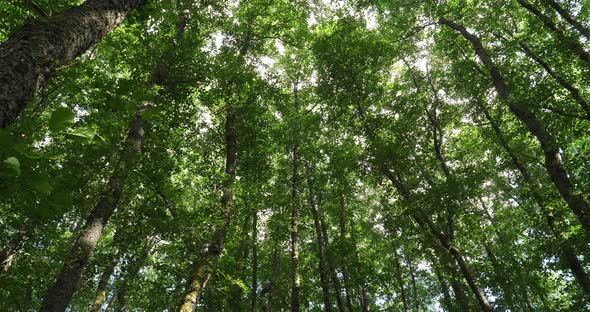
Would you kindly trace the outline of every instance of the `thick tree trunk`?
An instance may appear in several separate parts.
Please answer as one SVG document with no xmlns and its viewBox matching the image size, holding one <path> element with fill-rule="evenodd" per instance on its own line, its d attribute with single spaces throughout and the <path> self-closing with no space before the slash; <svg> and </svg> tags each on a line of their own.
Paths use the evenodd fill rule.
<svg viewBox="0 0 590 312">
<path fill-rule="evenodd" d="M 590 40 L 590 28 L 586 27 L 578 21 L 565 9 L 560 4 L 553 0 L 541 0 L 544 4 L 549 6 L 554 9 L 557 13 L 581 34 L 587 39 Z"/>
<path fill-rule="evenodd" d="M 144 133 L 144 122 L 139 111 L 131 123 L 126 142 L 126 146 L 121 155 L 109 180 L 106 191 L 101 194 L 99 201 L 87 219 L 81 234 L 65 259 L 63 267 L 54 285 L 50 288 L 40 311 L 65 311 L 74 293 L 79 287 L 81 276 L 88 263 L 95 247 L 109 219 L 118 207 L 121 196 L 126 180 L 141 149 Z"/>
<path fill-rule="evenodd" d="M 110 261 L 109 261 L 100 277 L 97 289 L 97 293 L 95 301 L 91 307 L 90 312 L 99 312 L 107 297 L 107 288 L 109 280 L 115 269 L 118 263 L 119 257 L 118 251 L 111 254 Z"/>
<path fill-rule="evenodd" d="M 308 194 L 308 203 L 312 213 L 317 240 L 318 249 L 319 267 L 320 279 L 322 290 L 322 294 L 324 305 L 324 311 L 328 312 L 332 311 L 332 306 L 330 298 L 329 279 L 328 269 L 326 265 L 326 251 L 325 244 L 323 240 L 323 232 L 321 227 L 315 195 L 314 187 L 310 177 L 311 173 L 311 169 L 308 169 L 308 173 L 307 182 L 309 191 Z"/>
<path fill-rule="evenodd" d="M 292 153 L 292 182 L 291 205 L 291 227 L 290 231 L 291 243 L 292 275 L 291 277 L 292 281 L 290 312 L 296 312 L 300 311 L 300 296 L 301 280 L 299 264 L 299 234 L 298 230 L 299 224 L 299 211 L 298 196 L 299 180 L 298 175 L 299 157 L 298 153 L 299 143 L 298 139 L 299 123 L 296 126 L 295 142 Z M 299 115 L 298 82 L 294 82 L 293 86 L 294 104 L 294 110 L 296 115 Z"/>
<path fill-rule="evenodd" d="M 586 63 L 590 64 L 590 54 L 584 48 L 580 41 L 565 34 L 563 30 L 558 27 L 553 20 L 538 9 L 526 0 L 516 0 L 520 5 L 534 15 L 543 22 L 544 25 L 556 35 L 557 39 L 566 45 L 568 49 L 565 49 L 577 56 Z"/>
<path fill-rule="evenodd" d="M 257 243 L 258 229 L 257 225 L 258 221 L 258 212 L 255 205 L 253 209 L 252 234 L 252 246 L 251 250 L 252 254 L 252 274 L 251 297 L 251 305 L 250 312 L 256 312 L 257 289 L 258 285 L 258 268 L 257 247 Z"/>
<path fill-rule="evenodd" d="M 189 288 L 184 298 L 183 303 L 180 308 L 180 312 L 194 312 L 199 301 L 203 290 L 206 286 L 214 270 L 223 249 L 227 232 L 229 228 L 234 204 L 234 193 L 233 186 L 236 172 L 237 156 L 237 145 L 235 121 L 236 121 L 236 115 L 235 108 L 231 105 L 226 108 L 225 140 L 226 150 L 226 163 L 225 168 L 226 178 L 223 184 L 223 192 L 221 200 L 221 213 L 223 220 L 223 224 L 219 225 L 215 232 L 204 259 L 197 264 L 191 280 Z"/>
<path fill-rule="evenodd" d="M 127 15 L 135 8 L 143 4 L 147 0 L 87 0 L 86 2 L 61 14 L 49 17 L 44 17 L 33 23 L 27 25 L 11 34 L 8 40 L 0 45 L 0 128 L 5 128 L 16 119 L 32 99 L 43 87 L 60 66 L 68 63 L 81 55 L 124 21 Z"/>
<path fill-rule="evenodd" d="M 544 127 L 533 113 L 525 106 L 520 104 L 517 100 L 511 93 L 507 84 L 503 76 L 484 48 L 480 38 L 472 34 L 463 26 L 452 21 L 442 18 L 439 22 L 458 32 L 473 45 L 476 53 L 481 61 L 487 66 L 490 71 L 490 75 L 498 94 L 501 99 L 507 102 L 510 109 L 526 126 L 531 134 L 535 136 L 540 144 L 545 156 L 545 160 L 544 165 L 557 189 L 572 211 L 578 218 L 586 232 L 590 233 L 590 206 L 581 194 L 576 191 L 563 165 L 560 154 L 560 150 L 552 134 Z"/>
</svg>

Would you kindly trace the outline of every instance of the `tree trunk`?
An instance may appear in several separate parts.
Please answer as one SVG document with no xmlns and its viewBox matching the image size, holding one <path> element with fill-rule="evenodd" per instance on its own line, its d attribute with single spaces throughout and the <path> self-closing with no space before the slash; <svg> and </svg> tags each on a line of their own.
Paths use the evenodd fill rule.
<svg viewBox="0 0 590 312">
<path fill-rule="evenodd" d="M 574 86 L 563 77 L 555 72 L 541 57 L 537 55 L 524 43 L 520 42 L 519 45 L 522 51 L 538 64 L 552 77 L 564 88 L 569 91 L 572 96 L 584 111 L 586 115 L 584 118 L 590 120 L 590 104 L 586 100 L 582 94 L 579 89 Z"/>
<path fill-rule="evenodd" d="M 398 280 L 398 284 L 400 289 L 400 293 L 402 301 L 403 307 L 403 311 L 405 312 L 409 311 L 409 307 L 406 293 L 404 285 L 403 274 L 402 269 L 399 258 L 398 258 L 396 254 L 394 253 L 393 257 L 395 262 L 395 269 L 396 279 Z"/>
<path fill-rule="evenodd" d="M 7 245 L 0 253 L 0 276 L 7 271 L 13 263 L 19 250 L 21 249 L 29 238 L 32 233 L 31 233 L 36 227 L 35 223 L 31 224 L 28 223 L 23 226 L 21 230 L 17 232 L 13 238 L 9 241 Z"/>
<path fill-rule="evenodd" d="M 252 275 L 251 298 L 251 307 L 250 311 L 255 312 L 256 308 L 258 277 L 258 270 L 257 247 L 257 239 L 258 233 L 257 229 L 258 218 L 256 206 L 253 207 L 252 236 Z"/>
<path fill-rule="evenodd" d="M 410 261 L 408 261 L 408 265 L 409 267 L 412 284 L 412 288 L 413 292 L 415 309 L 416 311 L 420 311 L 420 305 L 416 282 L 415 277 L 415 271 Z"/>
<path fill-rule="evenodd" d="M 299 224 L 298 183 L 298 165 L 299 159 L 298 150 L 299 122 L 297 119 L 295 143 L 293 147 L 292 156 L 292 182 L 291 205 L 291 224 L 290 235 L 291 239 L 292 279 L 292 287 L 290 308 L 291 312 L 300 312 L 300 298 L 301 278 L 299 270 L 299 235 L 298 230 Z M 296 115 L 299 115 L 298 82 L 294 82 L 293 86 L 294 104 L 294 110 Z"/>
<path fill-rule="evenodd" d="M 360 257 L 358 250 L 358 244 L 357 244 L 355 228 L 354 223 L 354 218 L 351 218 L 351 237 L 352 239 L 355 258 L 357 265 L 357 269 L 361 269 L 357 271 L 357 274 L 362 275 L 362 271 Z M 368 292 L 365 284 L 365 280 L 361 275 L 361 296 L 360 300 L 361 306 L 361 310 L 364 312 L 368 312 L 370 303 Z"/>
<path fill-rule="evenodd" d="M 126 142 L 126 146 L 121 155 L 109 180 L 106 191 L 101 194 L 99 201 L 87 219 L 81 234 L 65 259 L 63 267 L 54 285 L 50 288 L 40 311 L 65 311 L 74 293 L 79 287 L 81 276 L 109 219 L 118 207 L 121 196 L 126 180 L 141 149 L 144 133 L 144 124 L 140 111 L 135 116 L 131 123 Z"/>
<path fill-rule="evenodd" d="M 578 218 L 586 232 L 590 234 L 590 206 L 580 193 L 576 191 L 563 165 L 560 154 L 560 150 L 552 134 L 547 131 L 533 113 L 525 106 L 520 104 L 511 93 L 507 84 L 504 78 L 496 65 L 492 60 L 483 46 L 479 37 L 472 34 L 463 26 L 452 21 L 443 18 L 439 20 L 440 24 L 445 25 L 458 32 L 473 45 L 476 53 L 481 61 L 487 66 L 490 71 L 490 75 L 498 94 L 501 99 L 507 102 L 510 109 L 527 127 L 530 133 L 536 137 L 544 153 L 545 159 L 544 165 L 557 189 L 572 211 Z"/>
<path fill-rule="evenodd" d="M 578 21 L 565 9 L 560 4 L 553 0 L 541 0 L 544 4 L 549 6 L 554 9 L 557 13 L 581 34 L 588 40 L 590 40 L 590 28 L 586 27 Z"/>
<path fill-rule="evenodd" d="M 204 260 L 197 264 L 191 280 L 189 288 L 184 298 L 183 303 L 180 308 L 180 312 L 194 312 L 199 301 L 203 290 L 206 286 L 214 270 L 225 243 L 226 235 L 230 225 L 234 202 L 234 192 L 233 187 L 237 161 L 237 145 L 235 121 L 236 117 L 235 107 L 229 105 L 226 109 L 225 141 L 226 147 L 226 163 L 225 168 L 226 178 L 223 184 L 223 194 L 221 200 L 221 213 L 223 220 L 223 224 L 219 225 L 215 232 Z"/>
<path fill-rule="evenodd" d="M 330 298 L 329 283 L 329 277 L 326 265 L 326 255 L 325 244 L 323 240 L 323 233 L 320 222 L 313 184 L 311 180 L 311 168 L 308 168 L 308 175 L 307 180 L 309 192 L 308 199 L 309 206 L 312 213 L 317 240 L 318 250 L 319 266 L 320 280 L 322 289 L 322 293 L 324 305 L 324 311 L 328 312 L 332 311 L 332 306 Z"/>
<path fill-rule="evenodd" d="M 323 242 L 325 246 L 327 259 L 333 287 L 334 292 L 336 296 L 336 299 L 339 312 L 346 312 L 346 307 L 342 298 L 340 281 L 339 282 L 338 274 L 331 251 L 328 233 L 327 228 L 321 207 L 318 208 L 319 219 L 322 231 L 323 238 Z M 340 196 L 341 208 L 344 204 L 344 197 L 342 195 Z"/>
<path fill-rule="evenodd" d="M 91 307 L 90 312 L 99 312 L 107 297 L 107 289 L 109 280 L 115 269 L 118 263 L 119 256 L 119 252 L 113 252 L 110 260 L 107 264 L 103 272 L 100 277 L 97 289 L 97 293 L 95 301 Z"/>
<path fill-rule="evenodd" d="M 351 290 L 350 279 L 347 268 L 347 258 L 345 254 L 342 263 L 341 272 L 342 270 L 344 284 L 346 300 L 346 307 L 349 312 L 353 312 L 354 310 L 352 300 L 353 295 Z M 344 197 L 341 193 L 341 201 L 339 217 L 340 235 L 340 239 L 344 242 L 346 239 L 346 217 L 345 219 L 346 214 L 344 202 Z"/>
<path fill-rule="evenodd" d="M 267 292 L 268 299 L 262 309 L 266 312 L 270 312 L 272 308 L 273 304 L 273 294 L 275 285 L 277 280 L 280 273 L 280 264 L 279 241 L 278 236 L 275 239 L 273 250 L 273 258 L 272 265 L 273 263 L 272 274 L 271 279 L 266 287 L 262 290 L 261 297 L 264 295 L 264 292 Z"/>
<path fill-rule="evenodd" d="M 568 49 L 566 49 L 577 56 L 586 63 L 590 64 L 590 54 L 585 50 L 583 45 L 576 38 L 572 38 L 566 35 L 563 30 L 559 28 L 551 18 L 543 13 L 526 0 L 517 0 L 518 3 L 524 8 L 533 14 L 542 21 L 546 28 L 550 30 L 556 35 L 557 39 L 566 45 Z"/>
<path fill-rule="evenodd" d="M 561 256 L 562 262 L 568 266 L 580 286 L 587 295 L 590 294 L 590 279 L 576 255 L 574 249 L 570 247 L 566 238 L 554 227 L 554 217 L 548 209 L 535 181 L 525 164 L 519 159 L 510 146 L 508 141 L 496 121 L 491 115 L 485 106 L 480 103 L 476 103 L 490 124 L 502 147 L 508 154 L 513 164 L 521 174 L 532 194 L 532 196 L 543 213 L 552 234 L 561 247 Z"/>
<path fill-rule="evenodd" d="M 134 9 L 148 1 L 142 0 L 88 0 L 81 5 L 58 15 L 40 18 L 34 23 L 28 24 L 11 34 L 8 40 L 0 45 L 0 128 L 4 128 L 16 120 L 28 104 L 60 67 L 68 63 L 81 55 L 124 21 L 127 15 Z"/>
</svg>

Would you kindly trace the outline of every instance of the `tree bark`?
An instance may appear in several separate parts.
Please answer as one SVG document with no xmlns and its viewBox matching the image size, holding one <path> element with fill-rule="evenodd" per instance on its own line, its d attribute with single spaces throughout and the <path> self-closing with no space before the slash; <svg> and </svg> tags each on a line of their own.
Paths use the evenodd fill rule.
<svg viewBox="0 0 590 312">
<path fill-rule="evenodd" d="M 59 67 L 70 62 L 81 55 L 124 21 L 127 15 L 134 9 L 147 2 L 146 0 L 87 0 L 86 2 L 61 14 L 40 18 L 36 22 L 28 24 L 11 34 L 8 40 L 0 45 L 0 128 L 4 128 L 15 121 L 35 95 L 42 89 L 46 83 L 55 73 Z"/>
<path fill-rule="evenodd" d="M 99 201 L 87 219 L 81 234 L 76 241 L 65 261 L 62 269 L 54 285 L 50 288 L 40 311 L 65 311 L 74 293 L 79 287 L 81 276 L 89 261 L 95 247 L 109 219 L 118 207 L 121 196 L 126 180 L 141 149 L 144 133 L 144 122 L 139 111 L 132 120 L 126 142 L 126 146 L 121 155 L 109 180 L 106 191 L 101 194 Z"/>
<path fill-rule="evenodd" d="M 295 137 L 295 143 L 292 149 L 292 181 L 291 204 L 291 227 L 290 231 L 291 243 L 292 274 L 291 278 L 292 285 L 290 311 L 293 312 L 300 312 L 300 298 L 301 278 L 299 270 L 299 234 L 298 230 L 299 224 L 299 215 L 298 192 L 299 185 L 298 168 L 299 157 L 298 153 L 299 143 L 299 122 L 298 118 L 299 112 L 298 82 L 293 82 L 294 110 L 297 117 L 297 121 Z"/>
<path fill-rule="evenodd" d="M 590 40 L 590 28 L 586 27 L 578 21 L 565 9 L 560 4 L 553 0 L 541 0 L 544 4 L 549 6 L 555 10 L 556 12 L 582 35 L 587 39 Z"/>
<path fill-rule="evenodd" d="M 541 57 L 537 55 L 524 43 L 520 42 L 519 45 L 524 53 L 527 55 L 538 64 L 552 77 L 564 88 L 569 91 L 572 97 L 579 105 L 584 111 L 586 115 L 585 118 L 590 120 L 590 104 L 586 100 L 578 88 L 577 88 L 569 82 L 563 77 L 554 71 Z"/>
<path fill-rule="evenodd" d="M 572 211 L 578 218 L 586 232 L 590 234 L 590 206 L 580 193 L 577 192 L 568 176 L 561 159 L 560 150 L 553 136 L 540 122 L 534 114 L 525 106 L 520 104 L 512 94 L 503 76 L 484 48 L 480 38 L 472 34 L 463 26 L 452 21 L 442 18 L 438 22 L 458 32 L 473 45 L 475 51 L 479 58 L 489 69 L 491 78 L 498 94 L 501 99 L 507 102 L 510 109 L 526 126 L 531 134 L 534 135 L 540 144 L 545 156 L 544 165 L 557 189 Z"/>
<path fill-rule="evenodd" d="M 13 264 L 15 259 L 18 252 L 24 245 L 29 238 L 32 233 L 31 233 L 36 227 L 35 223 L 30 224 L 28 223 L 23 226 L 21 230 L 17 232 L 13 238 L 9 241 L 7 245 L 0 253 L 0 275 L 8 271 L 8 270 Z"/>
<path fill-rule="evenodd" d="M 221 213 L 223 220 L 223 224 L 219 225 L 215 231 L 214 235 L 204 259 L 196 265 L 194 273 L 191 279 L 190 285 L 180 308 L 180 312 L 194 312 L 199 301 L 203 290 L 206 286 L 211 277 L 223 249 L 228 229 L 229 229 L 234 203 L 234 193 L 233 186 L 235 178 L 237 161 L 237 148 L 236 129 L 235 125 L 236 117 L 235 107 L 229 105 L 226 109 L 225 138 L 226 152 L 226 163 L 225 168 L 226 178 L 223 184 L 223 194 L 221 200 Z"/>
<path fill-rule="evenodd" d="M 323 233 L 320 222 L 313 184 L 310 176 L 311 174 L 311 168 L 308 168 L 308 173 L 307 182 L 309 191 L 308 194 L 308 203 L 312 213 L 317 240 L 318 249 L 319 267 L 320 279 L 322 290 L 322 294 L 324 305 L 324 311 L 328 312 L 332 312 L 332 306 L 330 298 L 329 279 L 328 269 L 326 265 L 326 251 L 325 244 L 323 240 Z"/>
<path fill-rule="evenodd" d="M 100 277 L 97 289 L 97 293 L 95 301 L 91 307 L 90 312 L 99 312 L 107 297 L 107 289 L 109 280 L 115 269 L 118 263 L 119 257 L 119 252 L 113 252 L 110 258 L 110 260 L 107 264 L 103 272 Z"/>
<path fill-rule="evenodd" d="M 580 41 L 575 38 L 568 37 L 563 30 L 559 28 L 551 18 L 532 5 L 532 4 L 525 0 L 516 0 L 520 5 L 534 15 L 543 22 L 544 25 L 556 35 L 557 39 L 563 43 L 567 46 L 569 51 L 577 56 L 582 60 L 588 64 L 590 64 L 590 54 L 584 48 Z"/>
<path fill-rule="evenodd" d="M 510 146 L 508 140 L 503 133 L 499 125 L 483 104 L 477 102 L 478 107 L 484 114 L 502 147 L 509 156 L 513 164 L 521 174 L 531 193 L 533 198 L 543 213 L 552 235 L 559 243 L 561 247 L 561 258 L 564 264 L 568 266 L 580 286 L 586 294 L 590 294 L 590 278 L 583 268 L 583 266 L 577 257 L 574 249 L 570 247 L 566 239 L 555 227 L 553 214 L 548 210 L 543 197 L 539 191 L 538 185 L 527 167 L 517 156 Z"/>
<path fill-rule="evenodd" d="M 409 311 L 409 306 L 407 298 L 406 291 L 404 285 L 403 274 L 402 269 L 399 258 L 394 253 L 393 257 L 395 262 L 395 269 L 396 279 L 398 280 L 398 284 L 400 289 L 400 293 L 402 301 L 403 307 L 403 311 L 405 312 Z"/>
<path fill-rule="evenodd" d="M 258 283 L 258 269 L 257 246 L 257 239 L 258 233 L 257 229 L 258 217 L 258 212 L 255 205 L 253 208 L 252 235 L 252 275 L 251 298 L 251 306 L 250 311 L 255 312 L 256 310 L 257 291 Z"/>
</svg>

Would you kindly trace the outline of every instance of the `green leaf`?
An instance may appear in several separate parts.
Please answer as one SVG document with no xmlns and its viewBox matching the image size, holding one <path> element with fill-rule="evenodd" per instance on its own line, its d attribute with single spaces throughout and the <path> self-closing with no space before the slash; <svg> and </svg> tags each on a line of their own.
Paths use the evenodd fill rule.
<svg viewBox="0 0 590 312">
<path fill-rule="evenodd" d="M 67 134 L 77 137 L 85 139 L 89 142 L 93 140 L 96 135 L 96 130 L 91 127 L 81 127 L 68 132 Z"/>
<path fill-rule="evenodd" d="M 73 124 L 75 120 L 75 114 L 68 108 L 64 107 L 60 107 L 54 111 L 49 121 L 49 128 L 51 131 L 58 132 L 70 128 Z"/>
<path fill-rule="evenodd" d="M 30 159 L 39 159 L 43 157 L 43 154 L 38 150 L 32 147 L 30 147 L 25 144 L 19 144 L 15 146 L 15 149 L 26 157 Z"/>
<path fill-rule="evenodd" d="M 44 195 L 50 195 L 53 189 L 52 185 L 51 185 L 46 177 L 41 177 L 33 181 L 33 186 L 35 190 Z"/>
<path fill-rule="evenodd" d="M 16 176 L 20 176 L 21 172 L 20 168 L 20 164 L 19 160 L 15 157 L 9 157 L 3 161 L 3 165 L 8 171 L 9 175 Z"/>
</svg>

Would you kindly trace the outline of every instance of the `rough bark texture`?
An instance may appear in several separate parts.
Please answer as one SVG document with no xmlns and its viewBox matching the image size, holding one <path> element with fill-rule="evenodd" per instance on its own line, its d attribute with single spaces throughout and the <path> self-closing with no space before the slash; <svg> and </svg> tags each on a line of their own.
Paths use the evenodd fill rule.
<svg viewBox="0 0 590 312">
<path fill-rule="evenodd" d="M 110 178 L 106 189 L 100 196 L 99 201 L 87 219 L 81 234 L 65 259 L 63 267 L 54 285 L 50 288 L 40 311 L 65 311 L 74 293 L 79 287 L 81 277 L 84 270 L 110 217 L 117 209 L 126 180 L 141 149 L 144 133 L 144 122 L 139 111 L 131 123 L 126 142 L 126 146 L 121 155 Z"/>
<path fill-rule="evenodd" d="M 580 193 L 577 192 L 568 176 L 561 159 L 560 150 L 553 136 L 540 122 L 533 112 L 528 109 L 525 105 L 521 105 L 511 93 L 506 81 L 496 65 L 488 54 L 479 38 L 471 33 L 463 26 L 452 21 L 442 18 L 439 22 L 458 32 L 472 44 L 478 57 L 486 66 L 489 70 L 491 79 L 500 98 L 508 103 L 509 108 L 514 114 L 519 119 L 525 124 L 529 131 L 539 142 L 544 153 L 545 158 L 544 165 L 551 179 L 566 202 L 581 223 L 586 232 L 590 233 L 590 206 Z"/>
<path fill-rule="evenodd" d="M 590 40 L 590 28 L 586 27 L 578 21 L 565 9 L 560 4 L 553 0 L 541 0 L 544 4 L 549 6 L 552 8 L 565 20 L 581 34 L 587 39 Z"/>
<path fill-rule="evenodd" d="M 590 54 L 584 48 L 584 47 L 577 38 L 573 38 L 565 34 L 563 30 L 558 27 L 555 23 L 550 17 L 546 15 L 526 0 L 516 0 L 520 5 L 541 20 L 545 26 L 555 34 L 558 40 L 565 44 L 570 52 L 577 56 L 586 63 L 590 64 Z"/>
<path fill-rule="evenodd" d="M 45 18 L 41 18 L 36 22 L 28 24 L 11 34 L 8 40 L 0 45 L 0 128 L 5 128 L 16 119 L 32 99 L 43 87 L 60 66 L 68 63 L 81 55 L 124 21 L 130 11 L 148 1 L 145 0 L 89 0 L 84 3 L 61 14 Z"/>
<path fill-rule="evenodd" d="M 118 263 L 119 256 L 118 253 L 113 253 L 110 258 L 110 260 L 105 267 L 103 272 L 100 277 L 97 289 L 97 293 L 95 301 L 91 307 L 90 312 L 99 312 L 107 297 L 107 288 L 109 280 L 115 269 Z"/>
<path fill-rule="evenodd" d="M 237 145 L 235 121 L 236 121 L 236 115 L 235 108 L 230 105 L 227 109 L 226 116 L 225 133 L 226 155 L 226 163 L 225 168 L 226 178 L 223 184 L 223 192 L 221 200 L 221 214 L 224 222 L 216 229 L 205 258 L 201 262 L 197 264 L 188 289 L 180 309 L 181 312 L 191 312 L 195 311 L 203 290 L 206 286 L 214 270 L 223 249 L 228 229 L 229 229 L 234 203 L 234 192 L 233 187 L 235 178 L 237 161 Z"/>
<path fill-rule="evenodd" d="M 296 141 L 293 147 L 292 158 L 292 183 L 291 206 L 291 227 L 290 231 L 291 243 L 292 275 L 291 303 L 290 308 L 291 312 L 296 312 L 300 311 L 300 298 L 301 278 L 299 268 L 299 235 L 298 231 L 299 223 L 298 185 L 299 181 L 298 176 L 299 157 L 298 152 L 298 133 L 295 133 Z M 296 81 L 293 86 L 294 104 L 295 114 L 299 115 L 298 83 Z M 299 131 L 299 125 L 296 125 L 296 131 Z"/>
</svg>

